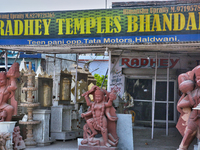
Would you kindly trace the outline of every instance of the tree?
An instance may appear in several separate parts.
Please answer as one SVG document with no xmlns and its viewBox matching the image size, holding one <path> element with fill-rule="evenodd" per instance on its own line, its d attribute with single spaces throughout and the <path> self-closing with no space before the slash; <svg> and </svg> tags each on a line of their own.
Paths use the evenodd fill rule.
<svg viewBox="0 0 200 150">
<path fill-rule="evenodd" d="M 106 90 L 107 88 L 107 81 L 108 75 L 106 75 L 105 81 L 104 78 L 105 76 L 104 75 L 94 74 L 94 78 L 97 80 L 96 83 L 97 87 L 98 85 L 100 88 L 104 80 L 104 82 L 102 89 L 104 86 Z"/>
</svg>

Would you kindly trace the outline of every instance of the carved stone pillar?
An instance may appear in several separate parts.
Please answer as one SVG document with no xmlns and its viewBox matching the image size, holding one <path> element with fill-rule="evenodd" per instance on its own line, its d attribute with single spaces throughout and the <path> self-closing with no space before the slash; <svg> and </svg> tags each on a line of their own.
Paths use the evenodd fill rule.
<svg viewBox="0 0 200 150">
<path fill-rule="evenodd" d="M 25 103 L 21 103 L 20 106 L 25 107 L 27 108 L 28 116 L 28 117 L 27 121 L 23 121 L 21 120 L 20 119 L 19 124 L 22 124 L 27 125 L 27 139 L 25 139 L 25 144 L 27 148 L 32 147 L 36 147 L 36 143 L 37 144 L 33 137 L 33 125 L 39 124 L 41 122 L 39 121 L 34 121 L 33 118 L 33 108 L 36 107 L 37 107 L 41 104 L 37 103 L 34 103 L 33 101 L 32 92 L 38 89 L 33 86 L 33 78 L 35 75 L 34 71 L 33 73 L 32 70 L 32 64 L 33 63 L 29 62 L 29 68 L 28 73 L 25 73 L 24 76 L 27 76 L 28 81 L 27 83 L 27 87 L 26 87 L 21 90 L 26 91 L 27 91 L 27 101 Z"/>
</svg>

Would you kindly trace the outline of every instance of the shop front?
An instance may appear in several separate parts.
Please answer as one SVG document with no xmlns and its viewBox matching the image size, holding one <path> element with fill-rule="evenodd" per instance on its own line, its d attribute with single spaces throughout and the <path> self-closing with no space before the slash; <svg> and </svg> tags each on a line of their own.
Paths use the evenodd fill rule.
<svg viewBox="0 0 200 150">
<path fill-rule="evenodd" d="M 131 113 L 131 111 L 135 111 L 135 124 L 148 126 L 152 126 L 152 115 L 154 115 L 155 126 L 165 126 L 167 122 L 168 124 L 173 126 L 177 123 L 178 115 L 176 107 L 177 102 L 180 97 L 177 82 L 178 75 L 191 69 L 197 65 L 198 61 L 200 55 L 195 55 L 175 54 L 171 54 L 169 59 L 169 54 L 165 53 L 157 53 L 157 60 L 156 57 L 156 53 L 145 53 L 141 52 L 139 53 L 133 53 L 128 56 L 125 54 L 120 57 L 121 58 L 115 57 L 111 58 L 113 72 L 111 72 L 111 89 L 117 90 L 119 97 L 122 97 L 122 105 L 124 105 L 124 109 L 120 113 Z M 130 107 L 126 107 L 130 102 L 130 98 L 124 98 L 124 94 L 126 97 L 127 95 L 132 96 L 134 105 Z"/>
<path fill-rule="evenodd" d="M 56 71 L 55 62 L 56 54 L 76 54 L 76 66 L 78 63 L 78 58 L 79 54 L 94 53 L 103 55 L 105 51 L 109 53 L 108 80 L 108 91 L 115 89 L 120 100 L 116 106 L 117 110 L 121 113 L 126 113 L 130 110 L 135 111 L 135 122 L 144 124 L 146 123 L 153 127 L 158 123 L 166 123 L 166 127 L 170 123 L 174 124 L 177 122 L 178 114 L 176 110 L 176 105 L 179 98 L 179 92 L 177 84 L 177 78 L 179 74 L 192 69 L 198 64 L 200 53 L 200 3 L 172 3 L 169 2 L 158 5 L 146 5 L 123 8 L 89 10 L 67 11 L 29 12 L 0 13 L 0 49 L 7 51 L 8 50 L 23 52 L 31 52 L 49 54 L 54 54 L 54 68 L 51 69 Z M 77 87 L 75 84 L 75 93 L 72 101 L 76 104 L 76 111 L 78 110 Z M 74 83 L 78 83 L 77 65 L 76 70 Z M 54 89 L 56 89 L 56 72 L 54 72 Z M 125 98 L 127 94 L 130 99 L 129 105 Z M 60 101 L 57 94 L 56 100 Z"/>
</svg>

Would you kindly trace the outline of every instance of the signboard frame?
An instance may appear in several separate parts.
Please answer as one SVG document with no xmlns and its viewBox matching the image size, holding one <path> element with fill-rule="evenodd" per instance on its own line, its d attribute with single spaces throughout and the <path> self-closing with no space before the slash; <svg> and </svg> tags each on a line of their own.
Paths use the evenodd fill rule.
<svg viewBox="0 0 200 150">
<path fill-rule="evenodd" d="M 73 45 L 73 46 L 90 44 L 94 45 L 119 44 L 135 44 L 158 43 L 168 43 L 191 42 L 200 42 L 200 3 L 191 4 L 184 4 L 161 6 L 152 6 L 128 8 L 108 9 L 81 10 L 73 11 L 59 11 L 37 12 L 24 12 L 4 13 L 0 13 L 0 45 L 27 45 L 36 46 L 47 45 L 51 46 L 60 45 Z"/>
</svg>

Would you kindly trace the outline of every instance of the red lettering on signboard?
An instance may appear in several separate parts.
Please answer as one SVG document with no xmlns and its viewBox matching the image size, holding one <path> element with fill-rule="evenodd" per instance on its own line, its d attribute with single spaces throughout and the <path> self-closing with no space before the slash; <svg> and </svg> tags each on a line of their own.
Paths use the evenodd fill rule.
<svg viewBox="0 0 200 150">
<path fill-rule="evenodd" d="M 160 59 L 160 66 L 168 66 L 168 59 Z"/>
<path fill-rule="evenodd" d="M 124 65 L 126 64 L 127 65 L 129 61 L 129 58 L 122 58 L 122 60 L 121 64 Z"/>
<path fill-rule="evenodd" d="M 129 63 L 130 59 L 128 58 L 122 58 L 122 63 L 121 64 L 122 66 L 125 65 L 130 68 L 139 68 L 137 67 L 131 66 L 134 65 L 135 64 L 133 58 L 131 61 L 131 65 Z M 139 61 L 138 60 L 138 62 L 139 62 Z M 136 64 L 137 64 L 137 63 L 136 62 Z M 139 63 L 138 64 L 139 66 Z"/>
<path fill-rule="evenodd" d="M 147 59 L 141 59 L 141 66 L 147 66 L 149 62 L 149 60 Z"/>
<path fill-rule="evenodd" d="M 176 59 L 175 61 L 172 59 L 170 59 L 170 60 L 172 64 L 170 67 L 171 68 L 172 68 L 176 65 L 179 60 L 180 59 Z"/>
<path fill-rule="evenodd" d="M 156 59 L 152 59 L 140 58 L 142 59 L 135 58 L 129 59 L 131 58 L 122 58 L 121 65 L 121 66 L 125 66 L 124 65 L 128 67 L 129 68 L 133 68 L 148 67 L 155 68 L 156 64 Z M 158 68 L 167 68 L 168 66 L 168 59 L 157 59 L 157 64 Z M 171 69 L 172 68 L 176 65 L 179 60 L 180 59 L 170 59 L 169 65 Z"/>
<path fill-rule="evenodd" d="M 155 63 L 156 66 L 156 59 L 154 60 L 155 59 L 150 59 L 150 66 L 153 67 Z M 157 58 L 157 66 L 159 62 L 159 61 Z"/>
<path fill-rule="evenodd" d="M 132 59 L 131 61 L 131 65 L 137 65 L 138 67 L 139 63 L 139 60 L 137 59 Z"/>
</svg>

